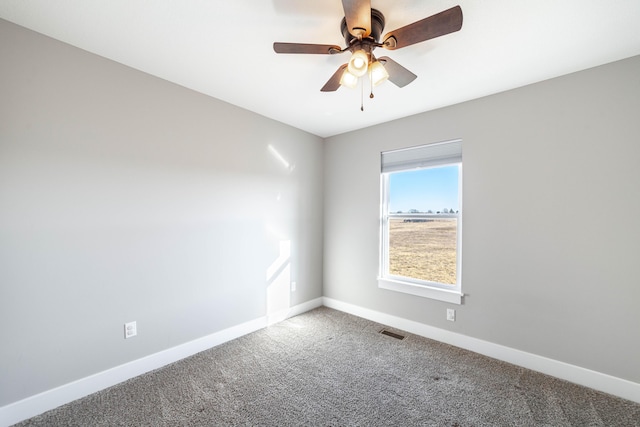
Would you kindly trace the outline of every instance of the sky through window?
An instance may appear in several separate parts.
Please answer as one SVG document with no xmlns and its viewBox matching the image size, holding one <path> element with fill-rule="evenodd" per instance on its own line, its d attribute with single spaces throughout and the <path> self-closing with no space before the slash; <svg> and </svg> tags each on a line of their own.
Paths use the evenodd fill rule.
<svg viewBox="0 0 640 427">
<path fill-rule="evenodd" d="M 458 197 L 459 175 L 459 165 L 452 165 L 392 173 L 389 177 L 389 212 L 401 212 L 406 213 L 413 209 L 423 213 L 430 210 L 434 213 L 452 209 L 456 211 L 460 210 Z"/>
</svg>

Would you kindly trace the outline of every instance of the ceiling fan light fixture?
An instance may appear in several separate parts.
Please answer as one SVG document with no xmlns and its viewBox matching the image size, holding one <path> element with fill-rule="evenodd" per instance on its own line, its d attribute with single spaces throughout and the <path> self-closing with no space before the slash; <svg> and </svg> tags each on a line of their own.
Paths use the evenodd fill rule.
<svg viewBox="0 0 640 427">
<path fill-rule="evenodd" d="M 369 58 L 367 54 L 364 50 L 361 49 L 354 51 L 348 64 L 348 69 L 350 73 L 357 77 L 363 76 L 367 72 L 369 63 Z"/>
<path fill-rule="evenodd" d="M 384 66 L 377 60 L 370 65 L 370 76 L 371 82 L 373 86 L 377 86 L 385 81 L 390 77 Z"/>
<path fill-rule="evenodd" d="M 357 86 L 358 81 L 358 77 L 351 73 L 348 68 L 346 69 L 345 69 L 340 80 L 340 85 L 353 89 Z"/>
</svg>

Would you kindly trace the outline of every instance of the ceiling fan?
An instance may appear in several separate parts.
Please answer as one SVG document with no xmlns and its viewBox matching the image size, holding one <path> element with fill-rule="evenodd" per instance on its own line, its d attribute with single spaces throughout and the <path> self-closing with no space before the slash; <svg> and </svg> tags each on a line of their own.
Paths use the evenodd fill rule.
<svg viewBox="0 0 640 427">
<path fill-rule="evenodd" d="M 356 87 L 359 78 L 368 73 L 372 86 L 382 83 L 387 79 L 399 87 L 404 87 L 413 81 L 417 76 L 387 56 L 376 58 L 372 52 L 378 47 L 390 50 L 398 49 L 461 30 L 463 18 L 461 7 L 457 6 L 387 33 L 382 39 L 380 38 L 385 24 L 385 17 L 380 11 L 371 8 L 371 0 L 342 0 L 345 16 L 341 22 L 341 31 L 347 44 L 345 48 L 335 45 L 274 42 L 273 47 L 277 54 L 337 54 L 349 51 L 353 54 L 348 63 L 342 64 L 321 89 L 324 93 L 335 91 L 341 86 Z"/>
</svg>

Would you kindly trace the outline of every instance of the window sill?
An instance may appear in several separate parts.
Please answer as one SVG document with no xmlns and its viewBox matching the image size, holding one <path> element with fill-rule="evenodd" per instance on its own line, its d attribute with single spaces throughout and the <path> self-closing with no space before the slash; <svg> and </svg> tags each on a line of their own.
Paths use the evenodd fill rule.
<svg viewBox="0 0 640 427">
<path fill-rule="evenodd" d="M 460 305 L 462 304 L 463 295 L 461 292 L 450 290 L 415 284 L 408 282 L 383 278 L 378 278 L 378 287 L 384 289 L 400 292 L 422 297 Z"/>
</svg>

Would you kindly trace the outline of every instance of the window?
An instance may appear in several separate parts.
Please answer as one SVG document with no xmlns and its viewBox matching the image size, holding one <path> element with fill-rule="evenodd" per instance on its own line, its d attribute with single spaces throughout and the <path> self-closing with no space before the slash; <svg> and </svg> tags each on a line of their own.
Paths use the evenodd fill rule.
<svg viewBox="0 0 640 427">
<path fill-rule="evenodd" d="M 462 300 L 461 283 L 462 152 L 462 141 L 455 140 L 381 153 L 381 196 L 382 200 L 380 268 L 379 287 L 459 304 Z"/>
</svg>

